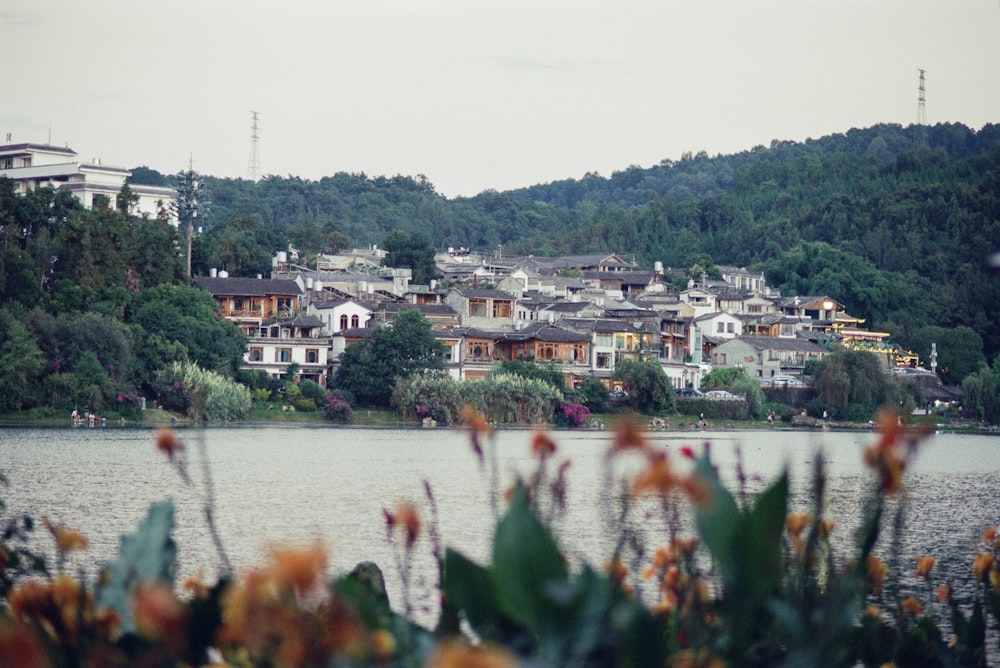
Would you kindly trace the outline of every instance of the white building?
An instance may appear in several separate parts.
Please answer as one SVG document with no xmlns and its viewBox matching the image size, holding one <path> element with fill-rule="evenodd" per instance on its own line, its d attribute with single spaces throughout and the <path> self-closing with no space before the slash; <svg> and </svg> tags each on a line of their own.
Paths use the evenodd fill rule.
<svg viewBox="0 0 1000 668">
<path fill-rule="evenodd" d="M 40 187 L 66 188 L 76 196 L 86 208 L 92 208 L 96 197 L 104 196 L 114 207 L 116 198 L 131 172 L 124 168 L 105 165 L 97 157 L 90 162 L 82 162 L 73 149 L 40 144 L 22 143 L 0 145 L 0 176 L 12 179 L 19 195 Z M 156 217 L 163 210 L 172 223 L 176 225 L 176 219 L 171 209 L 176 197 L 174 188 L 129 184 L 130 189 L 138 198 L 136 214 Z"/>
</svg>

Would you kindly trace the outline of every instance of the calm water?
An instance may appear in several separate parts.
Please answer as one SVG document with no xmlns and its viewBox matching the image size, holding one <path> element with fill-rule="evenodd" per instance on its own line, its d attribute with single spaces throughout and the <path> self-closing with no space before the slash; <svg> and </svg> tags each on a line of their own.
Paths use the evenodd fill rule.
<svg viewBox="0 0 1000 668">
<path fill-rule="evenodd" d="M 401 589 L 386 537 L 382 510 L 410 500 L 428 512 L 423 483 L 429 481 L 437 501 L 443 542 L 482 562 L 487 559 L 492 531 L 487 474 L 480 470 L 464 433 L 447 430 L 414 430 L 255 425 L 179 431 L 189 448 L 189 468 L 196 487 L 187 488 L 154 446 L 154 430 L 142 428 L 0 428 L 0 468 L 10 481 L 2 493 L 10 512 L 25 512 L 76 528 L 89 536 L 92 547 L 69 566 L 89 574 L 116 554 L 120 533 L 134 531 L 150 503 L 172 497 L 177 505 L 175 537 L 179 547 L 179 572 L 214 578 L 220 564 L 201 517 L 205 491 L 197 443 L 204 439 L 215 490 L 217 523 L 233 565 L 242 570 L 263 563 L 269 547 L 322 540 L 330 549 L 333 572 L 345 572 L 362 560 L 373 560 L 383 568 L 395 604 Z M 909 491 L 904 556 L 936 554 L 940 576 L 968 574 L 974 546 L 984 527 L 1000 520 L 1000 438 L 940 433 L 922 448 L 908 477 Z M 655 444 L 675 453 L 683 445 L 699 446 L 709 440 L 722 476 L 732 482 L 740 450 L 752 493 L 789 466 L 797 506 L 806 511 L 811 464 L 822 449 L 828 462 L 829 490 L 827 514 L 835 520 L 843 554 L 858 515 L 859 501 L 872 480 L 861 464 L 861 451 L 875 436 L 867 433 L 814 433 L 770 431 L 697 433 L 661 432 L 650 435 Z M 571 458 L 568 512 L 560 527 L 561 542 L 572 560 L 603 564 L 610 550 L 610 530 L 604 518 L 604 458 L 610 434 L 599 432 L 557 432 L 558 458 Z M 517 474 L 531 472 L 530 431 L 499 431 L 496 441 L 501 485 L 505 488 Z M 415 563 L 415 590 L 423 601 L 433 601 L 433 565 L 425 548 Z M 663 525 L 657 512 L 636 515 L 651 548 L 663 540 Z M 40 548 L 51 542 L 39 534 Z M 428 617 L 437 613 L 428 602 Z"/>
</svg>

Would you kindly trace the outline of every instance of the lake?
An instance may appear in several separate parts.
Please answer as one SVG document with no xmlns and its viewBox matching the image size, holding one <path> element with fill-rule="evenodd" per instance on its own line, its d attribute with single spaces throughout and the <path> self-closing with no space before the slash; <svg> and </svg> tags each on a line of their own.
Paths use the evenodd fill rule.
<svg viewBox="0 0 1000 668">
<path fill-rule="evenodd" d="M 134 427 L 72 428 L 0 427 L 0 469 L 10 482 L 1 492 L 11 514 L 23 512 L 80 530 L 90 539 L 90 549 L 73 557 L 67 569 L 91 576 L 116 553 L 121 533 L 134 532 L 150 503 L 170 498 L 175 501 L 179 576 L 198 574 L 214 580 L 220 563 L 203 521 L 204 479 L 197 444 L 203 441 L 215 491 L 215 513 L 223 544 L 237 571 L 263 563 L 270 546 L 302 545 L 318 539 L 329 547 L 332 572 L 346 572 L 359 562 L 371 559 L 382 567 L 394 606 L 399 609 L 400 582 L 386 535 L 383 509 L 393 510 L 399 502 L 414 502 L 427 523 L 430 506 L 424 494 L 424 480 L 430 484 L 437 502 L 441 540 L 480 562 L 487 562 L 492 531 L 488 470 L 482 472 L 464 431 L 444 430 L 255 425 L 178 429 L 188 448 L 193 489 L 186 486 L 154 445 L 155 429 Z M 938 556 L 935 575 L 967 578 L 975 545 L 984 527 L 1000 522 L 995 492 L 1000 488 L 1000 437 L 942 433 L 923 445 L 907 477 L 905 559 L 928 553 Z M 682 445 L 699 449 L 707 441 L 724 480 L 734 484 L 738 451 L 753 494 L 787 466 L 791 473 L 795 509 L 810 510 L 808 496 L 812 464 L 822 450 L 828 463 L 827 515 L 838 522 L 834 534 L 841 555 L 847 553 L 851 529 L 856 526 L 860 502 L 873 479 L 861 462 L 863 449 L 876 435 L 862 432 L 806 432 L 777 430 L 701 432 L 665 431 L 650 433 L 651 442 L 668 451 L 679 467 L 687 463 L 677 454 Z M 604 518 L 612 505 L 606 492 L 605 456 L 612 434 L 598 431 L 556 431 L 557 459 L 570 458 L 567 511 L 559 526 L 559 538 L 572 563 L 586 560 L 600 568 L 610 552 L 614 530 Z M 494 439 L 501 487 L 533 470 L 529 430 L 500 430 Z M 434 566 L 426 540 L 418 544 L 414 585 L 423 622 L 435 617 Z M 634 521 L 644 532 L 650 551 L 667 539 L 659 513 L 650 506 L 638 508 Z M 51 554 L 51 540 L 42 529 L 36 545 Z M 626 474 L 638 463 L 625 461 L 616 472 Z"/>
</svg>

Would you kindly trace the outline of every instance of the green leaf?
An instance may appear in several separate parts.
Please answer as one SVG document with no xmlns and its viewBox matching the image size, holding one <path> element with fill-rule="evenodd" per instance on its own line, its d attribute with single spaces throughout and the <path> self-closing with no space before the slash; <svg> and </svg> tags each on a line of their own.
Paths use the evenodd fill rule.
<svg viewBox="0 0 1000 668">
<path fill-rule="evenodd" d="M 721 483 L 708 457 L 701 457 L 696 464 L 695 473 L 707 487 L 708 501 L 698 506 L 695 519 L 699 534 L 718 565 L 720 573 L 724 581 L 731 581 L 735 576 L 740 555 L 735 554 L 733 548 L 734 538 L 739 520 L 740 512 L 735 500 L 729 492 Z"/>
<path fill-rule="evenodd" d="M 496 582 L 501 585 L 497 592 L 502 608 L 508 616 L 525 624 L 535 632 L 545 624 L 547 616 L 555 611 L 552 603 L 545 593 L 548 587 L 566 581 L 567 567 L 552 535 L 542 524 L 529 507 L 525 489 L 519 485 L 514 491 L 510 509 L 498 524 L 493 548 L 493 565 Z"/>
<path fill-rule="evenodd" d="M 174 523 L 174 505 L 170 500 L 151 505 L 145 518 L 136 533 L 123 535 L 117 559 L 108 564 L 105 571 L 105 583 L 100 589 L 97 601 L 97 608 L 106 607 L 118 612 L 122 620 L 122 633 L 134 631 L 129 598 L 134 587 L 140 583 L 161 580 L 173 583 L 173 570 L 176 554 L 176 546 L 171 536 Z"/>
</svg>

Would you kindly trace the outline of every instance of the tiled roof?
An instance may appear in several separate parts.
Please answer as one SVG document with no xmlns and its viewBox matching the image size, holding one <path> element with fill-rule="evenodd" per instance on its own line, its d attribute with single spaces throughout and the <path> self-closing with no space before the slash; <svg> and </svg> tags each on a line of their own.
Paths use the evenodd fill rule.
<svg viewBox="0 0 1000 668">
<path fill-rule="evenodd" d="M 301 295 L 302 291 L 297 283 L 293 280 L 231 277 L 195 277 L 193 281 L 197 287 L 216 295 L 253 296 L 288 295 Z"/>
</svg>

